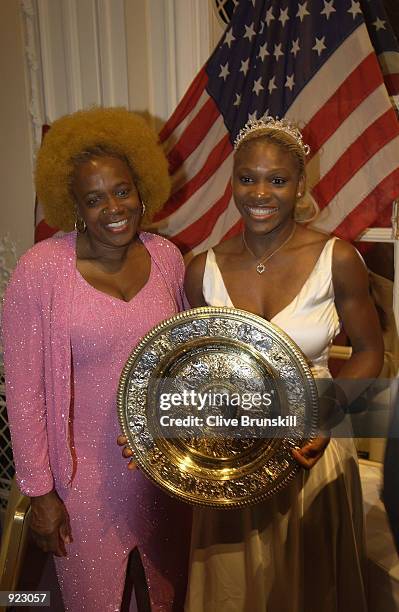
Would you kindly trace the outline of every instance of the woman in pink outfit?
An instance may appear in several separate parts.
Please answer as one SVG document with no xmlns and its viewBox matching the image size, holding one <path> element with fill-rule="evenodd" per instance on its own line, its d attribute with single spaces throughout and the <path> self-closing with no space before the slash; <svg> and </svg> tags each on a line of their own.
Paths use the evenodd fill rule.
<svg viewBox="0 0 399 612">
<path fill-rule="evenodd" d="M 114 440 L 119 432 L 116 408 L 116 394 L 120 372 L 132 349 L 152 326 L 183 309 L 183 263 L 179 251 L 165 239 L 138 230 L 144 216 L 147 222 L 169 194 L 167 163 L 154 135 L 141 118 L 123 109 L 90 109 L 56 120 L 45 139 L 37 160 L 36 187 L 49 224 L 64 230 L 78 230 L 34 245 L 21 259 L 8 287 L 3 312 L 7 402 L 18 483 L 22 492 L 31 497 L 32 531 L 39 547 L 56 555 L 56 567 L 66 611 L 120 611 L 129 557 L 139 610 L 168 611 L 182 609 L 185 591 L 188 541 L 190 530 L 189 509 L 163 494 L 138 471 L 129 477 Z M 178 546 L 174 538 L 178 526 L 180 535 Z"/>
</svg>

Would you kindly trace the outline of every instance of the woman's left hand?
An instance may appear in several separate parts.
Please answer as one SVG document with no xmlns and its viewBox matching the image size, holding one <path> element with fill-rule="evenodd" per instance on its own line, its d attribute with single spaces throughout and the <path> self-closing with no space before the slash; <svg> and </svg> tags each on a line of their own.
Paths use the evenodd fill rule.
<svg viewBox="0 0 399 612">
<path fill-rule="evenodd" d="M 320 435 L 313 440 L 307 443 L 299 449 L 293 449 L 292 453 L 296 461 L 304 468 L 308 470 L 312 468 L 318 461 L 322 456 L 324 452 L 330 441 L 330 436 L 322 436 Z"/>
<path fill-rule="evenodd" d="M 123 446 L 122 455 L 125 458 L 130 460 L 128 464 L 128 468 L 129 470 L 133 470 L 137 468 L 137 463 L 132 459 L 133 453 L 127 445 L 128 441 L 126 437 L 122 435 L 118 436 L 117 441 L 118 446 Z"/>
</svg>

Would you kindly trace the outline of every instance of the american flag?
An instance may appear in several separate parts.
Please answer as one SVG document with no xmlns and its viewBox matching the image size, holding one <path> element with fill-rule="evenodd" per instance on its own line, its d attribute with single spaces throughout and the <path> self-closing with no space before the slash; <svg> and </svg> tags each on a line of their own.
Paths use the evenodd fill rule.
<svg viewBox="0 0 399 612">
<path fill-rule="evenodd" d="M 321 211 L 312 226 L 350 240 L 372 224 L 385 222 L 389 219 L 393 200 L 399 196 L 399 125 L 386 88 L 393 94 L 398 93 L 399 49 L 381 0 L 307 0 L 239 0 L 236 5 L 232 20 L 213 54 L 194 80 L 186 94 L 159 135 L 168 155 L 173 184 L 172 196 L 156 219 L 155 228 L 169 237 L 185 251 L 199 252 L 240 231 L 240 217 L 233 203 L 230 179 L 232 164 L 232 143 L 239 129 L 251 118 L 258 118 L 265 114 L 290 118 L 302 127 L 305 141 L 312 146 L 307 168 L 309 194 Z"/>
</svg>

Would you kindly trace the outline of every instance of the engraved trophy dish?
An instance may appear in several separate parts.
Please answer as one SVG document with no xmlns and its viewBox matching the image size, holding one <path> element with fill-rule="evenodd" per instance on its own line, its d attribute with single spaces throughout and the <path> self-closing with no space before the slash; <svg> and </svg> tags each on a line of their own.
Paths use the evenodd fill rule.
<svg viewBox="0 0 399 612">
<path fill-rule="evenodd" d="M 233 308 L 203 307 L 181 313 L 159 324 L 149 332 L 132 352 L 122 372 L 118 392 L 118 413 L 121 427 L 140 469 L 152 480 L 170 494 L 192 504 L 228 509 L 254 504 L 274 494 L 294 478 L 299 468 L 291 453 L 292 448 L 302 445 L 316 434 L 318 421 L 318 396 L 315 383 L 305 357 L 295 343 L 278 327 L 253 314 Z"/>
</svg>

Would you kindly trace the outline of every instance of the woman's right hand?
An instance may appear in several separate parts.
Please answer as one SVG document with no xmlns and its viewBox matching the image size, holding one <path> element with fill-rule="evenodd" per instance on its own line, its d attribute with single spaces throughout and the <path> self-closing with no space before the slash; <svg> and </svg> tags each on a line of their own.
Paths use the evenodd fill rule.
<svg viewBox="0 0 399 612">
<path fill-rule="evenodd" d="M 295 459 L 304 469 L 309 470 L 316 464 L 323 455 L 326 448 L 330 441 L 330 435 L 318 435 L 315 439 L 308 442 L 305 445 L 298 449 L 293 449 L 292 453 Z"/>
<path fill-rule="evenodd" d="M 38 547 L 45 552 L 51 552 L 58 556 L 66 556 L 67 554 L 65 545 L 72 542 L 72 536 L 68 512 L 64 504 L 55 491 L 46 494 L 31 498 L 31 520 L 30 524 L 32 532 L 33 538 Z"/>
<path fill-rule="evenodd" d="M 132 459 L 133 453 L 127 445 L 128 440 L 125 436 L 121 435 L 117 437 L 117 444 L 120 446 L 124 446 L 123 450 L 122 451 L 122 456 L 127 459 L 130 458 L 130 460 L 128 464 L 128 469 L 133 470 L 137 468 L 137 463 Z"/>
</svg>

